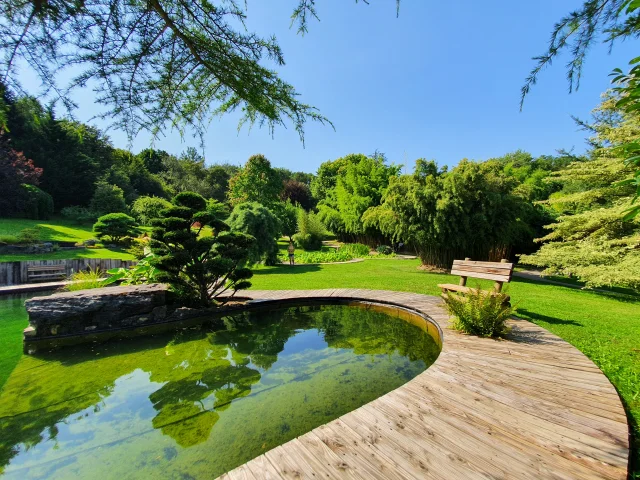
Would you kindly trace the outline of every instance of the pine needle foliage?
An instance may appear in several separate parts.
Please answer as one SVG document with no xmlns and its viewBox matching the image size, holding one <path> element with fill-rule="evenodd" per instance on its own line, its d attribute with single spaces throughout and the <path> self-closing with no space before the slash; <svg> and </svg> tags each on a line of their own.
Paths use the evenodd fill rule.
<svg viewBox="0 0 640 480">
<path fill-rule="evenodd" d="M 75 108 L 71 91 L 79 87 L 92 86 L 98 101 L 106 110 L 102 117 L 112 118 L 114 127 L 126 131 L 131 138 L 143 129 L 159 134 L 167 125 L 183 131 L 188 126 L 201 135 L 212 117 L 236 111 L 242 113 L 239 128 L 244 124 L 266 126 L 272 131 L 275 126 L 291 123 L 303 140 L 305 124 L 308 120 L 331 123 L 312 106 L 299 102 L 297 90 L 264 64 L 284 66 L 284 57 L 275 37 L 265 38 L 246 30 L 247 5 L 238 0 L 150 0 L 142 1 L 120 0 L 5 0 L 0 3 L 0 80 L 15 90 L 20 91 L 18 65 L 22 62 L 35 71 L 49 95 L 69 109 Z M 80 68 L 82 72 L 65 85 L 59 83 L 60 72 L 69 67 Z M 302 26 L 306 22 L 306 12 L 311 12 L 313 2 L 303 1 L 294 14 Z"/>
<path fill-rule="evenodd" d="M 505 303 L 506 294 L 501 293 L 493 295 L 484 292 L 478 288 L 472 290 L 465 295 L 450 293 L 444 295 L 445 304 L 450 314 L 454 316 L 452 324 L 454 329 L 473 335 L 485 337 L 500 337 L 509 331 L 506 322 L 513 312 L 511 306 Z"/>
<path fill-rule="evenodd" d="M 237 290 L 249 288 L 251 284 L 248 280 L 252 275 L 252 271 L 244 267 L 249 254 L 249 250 L 255 239 L 249 235 L 229 231 L 229 226 L 217 218 L 206 210 L 206 200 L 201 196 L 192 192 L 183 192 L 173 199 L 173 206 L 162 211 L 162 218 L 154 219 L 152 223 L 154 227 L 150 243 L 151 251 L 157 256 L 151 258 L 150 263 L 159 270 L 155 278 L 161 282 L 168 282 L 183 302 L 205 307 L 212 305 L 220 295 L 228 291 L 234 294 Z M 211 227 L 211 234 L 204 234 L 203 227 Z"/>
</svg>

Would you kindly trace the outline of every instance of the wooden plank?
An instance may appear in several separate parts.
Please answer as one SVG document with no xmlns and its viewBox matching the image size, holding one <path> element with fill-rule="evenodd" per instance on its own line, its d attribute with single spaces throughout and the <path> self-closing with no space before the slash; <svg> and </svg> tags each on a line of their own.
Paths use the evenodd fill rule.
<svg viewBox="0 0 640 480">
<path fill-rule="evenodd" d="M 514 265 L 513 263 L 491 262 L 482 261 L 464 260 L 454 260 L 452 265 L 464 265 L 477 267 L 496 268 L 494 269 L 512 270 Z"/>
<path fill-rule="evenodd" d="M 594 479 L 626 480 L 629 450 L 628 430 L 623 407 L 615 390 L 599 369 L 577 349 L 544 329 L 523 320 L 515 319 L 508 322 L 512 329 L 509 339 L 499 341 L 463 335 L 448 328 L 449 317 L 442 309 L 440 299 L 410 293 L 345 289 L 310 291 L 251 291 L 252 298 L 280 300 L 285 298 L 334 297 L 390 302 L 418 310 L 442 327 L 442 352 L 432 366 L 399 388 L 242 466 L 256 478 L 321 478 L 378 479 L 437 478 Z M 243 471 L 233 471 L 228 478 L 242 478 Z"/>
<path fill-rule="evenodd" d="M 461 270 L 454 267 L 451 271 L 451 275 L 456 275 L 469 277 L 496 281 L 509 282 L 511 275 L 493 274 L 489 273 L 473 272 L 465 270 Z"/>
</svg>

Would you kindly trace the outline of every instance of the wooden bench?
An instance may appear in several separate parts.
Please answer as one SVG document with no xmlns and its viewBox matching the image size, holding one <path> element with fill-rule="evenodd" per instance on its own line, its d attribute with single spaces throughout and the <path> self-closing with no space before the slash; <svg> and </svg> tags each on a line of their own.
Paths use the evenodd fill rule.
<svg viewBox="0 0 640 480">
<path fill-rule="evenodd" d="M 451 275 L 460 275 L 460 280 L 458 285 L 452 284 L 439 284 L 443 296 L 451 291 L 465 293 L 474 292 L 478 291 L 493 295 L 497 295 L 501 292 L 503 283 L 510 282 L 513 270 L 513 264 L 504 259 L 499 262 L 494 262 L 472 261 L 469 257 L 464 260 L 454 260 L 451 271 Z M 481 279 L 492 280 L 495 282 L 493 291 L 488 291 L 471 288 L 466 286 L 467 277 Z M 510 298 L 508 295 L 505 299 L 505 303 L 509 302 Z"/>
<path fill-rule="evenodd" d="M 27 282 L 29 283 L 50 280 L 58 280 L 66 276 L 65 269 L 65 265 L 55 265 L 51 266 L 27 266 Z"/>
</svg>

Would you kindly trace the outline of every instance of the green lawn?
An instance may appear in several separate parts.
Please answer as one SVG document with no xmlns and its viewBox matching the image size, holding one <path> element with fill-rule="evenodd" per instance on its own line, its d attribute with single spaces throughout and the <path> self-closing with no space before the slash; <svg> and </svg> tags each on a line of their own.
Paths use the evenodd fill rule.
<svg viewBox="0 0 640 480">
<path fill-rule="evenodd" d="M 538 324 L 561 337 L 582 351 L 600 367 L 617 389 L 625 405 L 634 430 L 633 441 L 632 464 L 633 478 L 640 478 L 640 431 L 638 426 L 640 416 L 640 296 L 599 293 L 546 284 L 515 277 L 507 289 L 517 310 L 517 315 Z M 430 273 L 417 270 L 418 261 L 404 260 L 384 260 L 380 259 L 351 264 L 304 266 L 290 267 L 286 266 L 264 267 L 256 270 L 252 281 L 254 289 L 304 289 L 347 288 L 382 289 L 413 292 L 431 295 L 439 295 L 438 283 L 457 283 L 458 278 L 450 275 Z"/>
<path fill-rule="evenodd" d="M 39 254 L 10 254 L 0 255 L 0 262 L 24 261 L 31 260 L 45 260 L 68 259 L 94 258 L 107 259 L 133 260 L 135 257 L 126 251 L 121 249 L 93 248 L 70 250 L 61 250 L 56 252 Z"/>
<path fill-rule="evenodd" d="M 28 228 L 38 228 L 40 233 L 39 240 L 58 242 L 77 242 L 94 238 L 92 230 L 92 225 L 79 225 L 75 222 L 61 219 L 49 220 L 48 221 L 24 219 L 12 219 L 2 218 L 0 221 L 0 235 L 16 235 L 21 230 Z"/>
<path fill-rule="evenodd" d="M 39 239 L 43 241 L 60 242 L 79 242 L 90 239 L 95 238 L 92 229 L 92 225 L 80 225 L 75 222 L 62 219 L 55 219 L 44 221 L 25 219 L 14 219 L 0 218 L 0 235 L 16 235 L 22 230 L 28 228 L 37 228 L 40 234 Z M 131 260 L 135 257 L 122 249 L 94 248 L 96 249 L 72 250 L 62 250 L 55 252 L 43 254 L 0 254 L 0 262 L 36 260 L 95 258 Z"/>
</svg>

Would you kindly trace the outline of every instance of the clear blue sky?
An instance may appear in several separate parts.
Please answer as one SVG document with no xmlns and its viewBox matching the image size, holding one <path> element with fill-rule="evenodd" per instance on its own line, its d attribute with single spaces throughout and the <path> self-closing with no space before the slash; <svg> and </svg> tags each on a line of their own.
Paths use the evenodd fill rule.
<svg viewBox="0 0 640 480">
<path fill-rule="evenodd" d="M 313 173 L 321 162 L 352 153 L 384 152 L 393 163 L 408 163 L 409 170 L 417 157 L 436 159 L 440 165 L 455 165 L 461 158 L 484 159 L 521 149 L 537 154 L 552 154 L 559 148 L 585 150 L 585 132 L 578 130 L 569 115 L 586 118 L 599 101 L 599 96 L 609 85 L 608 73 L 615 67 L 625 68 L 628 60 L 637 55 L 632 42 L 617 45 L 610 56 L 605 45 L 594 46 L 587 60 L 580 91 L 569 95 L 564 66 L 568 57 L 560 57 L 551 68 L 544 71 L 525 104 L 523 113 L 519 111 L 520 88 L 533 63 L 531 57 L 544 51 L 553 23 L 583 3 L 579 0 L 538 0 L 534 3 L 509 0 L 458 0 L 444 3 L 434 0 L 402 0 L 398 19 L 394 0 L 377 0 L 368 5 L 347 0 L 319 0 L 317 7 L 321 22 L 311 21 L 308 35 L 300 36 L 290 27 L 290 16 L 297 0 L 249 0 L 247 27 L 265 36 L 275 34 L 283 50 L 286 64 L 279 70 L 283 78 L 297 88 L 304 102 L 314 105 L 335 124 L 335 132 L 331 127 L 308 124 L 304 149 L 294 129 L 276 129 L 273 139 L 266 129 L 242 129 L 238 135 L 236 115 L 213 120 L 206 135 L 204 153 L 208 163 L 244 163 L 251 154 L 262 153 L 276 166 Z M 190 137 L 181 139 L 177 132 L 169 132 L 154 145 L 177 155 L 189 146 L 198 146 L 198 140 Z M 78 92 L 78 119 L 85 120 L 97 112 L 91 90 Z M 108 132 L 116 147 L 127 147 L 129 141 L 121 131 Z M 150 137 L 142 134 L 131 143 L 134 153 L 150 145 Z M 34 76 L 25 70 L 22 81 L 29 87 L 38 86 Z"/>
</svg>

